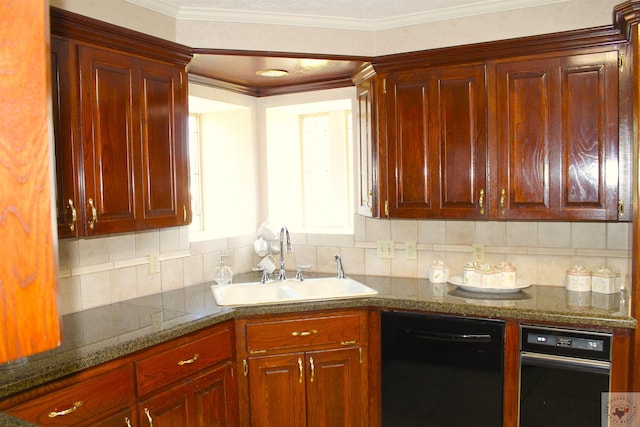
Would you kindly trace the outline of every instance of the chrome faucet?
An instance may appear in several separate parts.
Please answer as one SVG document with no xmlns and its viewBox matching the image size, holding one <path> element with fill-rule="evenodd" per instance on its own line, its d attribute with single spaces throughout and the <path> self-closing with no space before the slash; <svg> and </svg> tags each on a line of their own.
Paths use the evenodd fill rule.
<svg viewBox="0 0 640 427">
<path fill-rule="evenodd" d="M 284 246 L 285 237 L 286 235 L 286 251 L 291 254 L 292 246 L 291 248 L 290 236 L 289 232 L 286 226 L 282 226 L 280 233 L 279 239 L 280 259 L 280 269 L 278 275 L 278 280 L 283 281 L 287 279 L 285 270 L 284 251 L 283 244 Z"/>
<path fill-rule="evenodd" d="M 344 271 L 341 258 L 340 255 L 336 254 L 335 256 L 335 260 L 337 264 L 337 278 L 340 279 L 344 279 L 345 277 Z"/>
</svg>

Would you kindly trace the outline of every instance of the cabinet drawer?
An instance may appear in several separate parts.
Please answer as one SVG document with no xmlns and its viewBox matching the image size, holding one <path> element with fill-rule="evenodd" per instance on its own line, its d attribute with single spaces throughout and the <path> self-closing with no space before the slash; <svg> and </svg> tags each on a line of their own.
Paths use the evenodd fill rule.
<svg viewBox="0 0 640 427">
<path fill-rule="evenodd" d="M 209 336 L 175 348 L 160 353 L 141 360 L 135 363 L 138 392 L 142 395 L 175 381 L 188 376 L 212 365 L 232 357 L 232 335 L 230 329 L 225 329 Z"/>
<path fill-rule="evenodd" d="M 361 323 L 359 313 L 328 316 L 309 317 L 301 319 L 265 321 L 261 322 L 250 322 L 246 324 L 246 350 L 251 354 L 257 354 L 280 349 L 289 349 L 297 347 L 320 346 L 328 344 L 359 344 L 361 331 L 360 327 Z"/>
<path fill-rule="evenodd" d="M 39 398 L 34 399 L 5 411 L 14 416 L 44 426 L 63 426 L 78 425 L 109 411 L 117 407 L 125 407 L 133 396 L 133 385 L 130 366 L 123 366 L 105 374 L 94 377 L 54 392 Z"/>
</svg>

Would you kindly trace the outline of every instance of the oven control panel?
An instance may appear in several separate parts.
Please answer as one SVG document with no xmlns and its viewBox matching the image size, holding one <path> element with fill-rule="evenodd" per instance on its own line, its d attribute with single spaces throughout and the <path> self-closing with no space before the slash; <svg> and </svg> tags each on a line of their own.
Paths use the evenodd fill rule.
<svg viewBox="0 0 640 427">
<path fill-rule="evenodd" d="M 530 352 L 566 356 L 576 356 L 591 359 L 607 361 L 610 360 L 612 334 L 603 332 L 575 330 L 547 327 L 521 326 L 521 328 L 521 350 Z"/>
<path fill-rule="evenodd" d="M 571 348 L 593 351 L 604 351 L 604 340 L 600 339 L 579 338 L 566 336 L 558 336 L 534 332 L 527 332 L 527 342 L 558 347 Z"/>
</svg>

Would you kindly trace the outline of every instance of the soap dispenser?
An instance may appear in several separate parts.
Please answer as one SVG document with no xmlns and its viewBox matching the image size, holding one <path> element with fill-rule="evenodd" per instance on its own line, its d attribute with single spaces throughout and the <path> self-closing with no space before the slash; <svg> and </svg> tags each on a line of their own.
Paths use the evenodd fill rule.
<svg viewBox="0 0 640 427">
<path fill-rule="evenodd" d="M 218 285 L 224 285 L 232 283 L 233 272 L 229 266 L 225 264 L 225 255 L 220 255 L 220 261 L 219 265 L 215 268 L 214 273 L 214 279 Z"/>
</svg>

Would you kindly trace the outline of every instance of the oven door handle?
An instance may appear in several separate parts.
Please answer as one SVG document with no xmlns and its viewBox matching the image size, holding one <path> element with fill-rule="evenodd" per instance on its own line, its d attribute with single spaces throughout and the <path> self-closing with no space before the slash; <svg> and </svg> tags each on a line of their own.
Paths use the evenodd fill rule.
<svg viewBox="0 0 640 427">
<path fill-rule="evenodd" d="M 438 341 L 455 342 L 484 343 L 488 343 L 492 342 L 492 336 L 489 334 L 460 334 L 452 333 L 430 332 L 407 329 L 405 331 L 406 335 L 416 338 L 421 339 Z"/>
<path fill-rule="evenodd" d="M 562 367 L 573 370 L 608 374 L 610 370 L 611 364 L 610 362 L 577 358 L 557 355 L 552 355 L 522 351 L 520 355 L 522 365 L 531 365 L 547 367 Z"/>
</svg>

